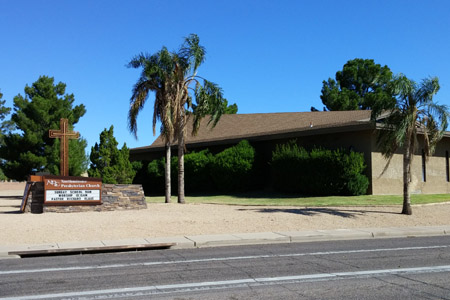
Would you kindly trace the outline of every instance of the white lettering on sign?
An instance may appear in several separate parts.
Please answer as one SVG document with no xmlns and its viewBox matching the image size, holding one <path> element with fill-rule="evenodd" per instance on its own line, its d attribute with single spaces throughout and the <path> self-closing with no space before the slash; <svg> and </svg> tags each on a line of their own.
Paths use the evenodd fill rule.
<svg viewBox="0 0 450 300">
<path fill-rule="evenodd" d="M 100 190 L 46 190 L 46 202 L 57 201 L 100 201 Z"/>
<path fill-rule="evenodd" d="M 47 187 L 51 189 L 57 188 L 70 189 L 82 189 L 86 188 L 95 189 L 101 189 L 101 183 L 90 183 L 87 181 L 66 180 L 59 180 L 61 181 L 55 180 L 47 180 L 46 185 L 51 187 Z"/>
</svg>

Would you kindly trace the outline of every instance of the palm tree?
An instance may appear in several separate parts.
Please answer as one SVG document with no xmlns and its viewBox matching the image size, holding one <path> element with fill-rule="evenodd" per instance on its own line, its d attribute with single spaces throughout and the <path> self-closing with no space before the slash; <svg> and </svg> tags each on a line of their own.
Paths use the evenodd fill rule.
<svg viewBox="0 0 450 300">
<path fill-rule="evenodd" d="M 197 75 L 198 68 L 204 62 L 206 52 L 203 46 L 199 45 L 199 37 L 194 34 L 190 34 L 185 40 L 179 51 L 174 55 L 175 59 L 175 74 L 176 80 L 173 85 L 176 86 L 176 92 L 174 104 L 174 118 L 176 126 L 176 135 L 178 138 L 178 203 L 185 203 L 184 174 L 184 156 L 185 148 L 186 126 L 188 117 L 193 117 L 193 129 L 191 134 L 195 135 L 199 128 L 201 119 L 209 113 L 210 119 L 208 124 L 212 124 L 212 128 L 216 125 L 224 111 L 224 104 L 226 100 L 223 97 L 222 89 L 215 84 Z M 192 111 L 189 110 L 193 108 L 193 98 L 195 98 L 196 104 L 196 109 Z"/>
<path fill-rule="evenodd" d="M 171 149 L 171 142 L 174 138 L 175 128 L 173 121 L 173 97 L 174 91 L 171 85 L 174 80 L 173 75 L 173 55 L 164 46 L 160 51 L 155 54 L 150 56 L 141 54 L 132 59 L 127 67 L 139 68 L 143 69 L 137 82 L 133 87 L 128 118 L 129 130 L 137 137 L 137 118 L 140 111 L 144 106 L 149 95 L 149 92 L 154 92 L 155 96 L 153 119 L 152 125 L 154 136 L 157 122 L 161 121 L 161 134 L 165 142 L 166 155 L 165 176 L 165 202 L 170 204 L 171 192 L 171 177 L 170 173 Z"/>
<path fill-rule="evenodd" d="M 410 198 L 411 166 L 413 158 L 418 142 L 419 135 L 423 138 L 424 152 L 427 158 L 433 154 L 436 146 L 438 142 L 442 137 L 447 125 L 447 120 L 449 115 L 448 108 L 444 105 L 439 105 L 433 102 L 433 96 L 437 93 L 440 88 L 438 78 L 436 77 L 424 79 L 420 85 L 401 74 L 393 78 L 390 86 L 397 99 L 395 106 L 391 108 L 389 113 L 384 121 L 382 130 L 378 131 L 377 143 L 383 155 L 388 159 L 392 158 L 397 149 L 402 149 L 403 153 L 403 205 L 402 214 L 412 215 Z M 380 115 L 381 111 L 373 111 L 373 117 Z"/>
<path fill-rule="evenodd" d="M 136 126 L 136 120 L 137 114 L 143 106 L 148 96 L 148 91 L 155 91 L 156 95 L 154 109 L 153 130 L 157 120 L 161 120 L 163 137 L 167 143 L 176 138 L 178 142 L 178 203 L 185 203 L 184 182 L 184 157 L 187 118 L 192 117 L 194 123 L 192 134 L 196 134 L 199 128 L 201 119 L 210 114 L 209 124 L 216 125 L 224 111 L 224 99 L 220 88 L 215 84 L 197 75 L 198 68 L 205 60 L 205 49 L 199 43 L 199 37 L 192 33 L 186 39 L 178 52 L 168 52 L 165 47 L 159 52 L 151 56 L 142 54 L 137 56 L 128 65 L 135 68 L 144 67 L 141 76 L 134 88 L 129 115 L 129 123 L 131 132 Z M 171 168 L 166 159 L 166 183 L 167 181 L 167 169 Z M 193 107 L 193 97 L 196 102 L 195 110 L 191 111 Z"/>
</svg>

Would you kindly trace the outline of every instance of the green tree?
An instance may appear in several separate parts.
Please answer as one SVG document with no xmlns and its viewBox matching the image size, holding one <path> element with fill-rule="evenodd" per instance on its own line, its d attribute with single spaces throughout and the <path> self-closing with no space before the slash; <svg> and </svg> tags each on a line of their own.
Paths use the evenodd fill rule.
<svg viewBox="0 0 450 300">
<path fill-rule="evenodd" d="M 83 104 L 73 107 L 74 95 L 65 93 L 66 84 L 60 82 L 54 85 L 54 77 L 41 76 L 32 86 L 25 85 L 25 96 L 17 95 L 14 99 L 14 111 L 11 118 L 15 131 L 4 136 L 4 143 L 0 147 L 0 156 L 3 160 L 2 167 L 6 176 L 18 180 L 25 180 L 27 176 L 34 172 L 49 172 L 59 175 L 59 140 L 49 138 L 49 129 L 59 129 L 60 118 L 68 118 L 70 130 L 87 111 Z M 85 148 L 87 144 L 85 138 L 76 140 L 70 140 L 69 149 L 69 174 L 75 176 L 80 175 L 87 170 L 87 157 L 85 153 Z"/>
<path fill-rule="evenodd" d="M 238 110 L 238 107 L 236 103 L 228 105 L 228 102 L 225 98 L 224 102 L 224 106 L 225 106 L 224 110 L 224 114 L 237 114 Z"/>
<path fill-rule="evenodd" d="M 141 54 L 132 59 L 128 66 L 143 69 L 140 77 L 133 90 L 129 115 L 129 127 L 132 132 L 136 132 L 136 120 L 138 112 L 142 109 L 148 96 L 149 91 L 155 91 L 154 119 L 153 126 L 154 130 L 158 116 L 162 124 L 162 133 L 166 143 L 171 140 L 172 136 L 178 140 L 178 203 L 185 203 L 184 178 L 184 155 L 187 118 L 192 116 L 194 124 L 192 134 L 196 134 L 199 128 L 201 119 L 208 115 L 210 116 L 209 124 L 216 125 L 225 109 L 222 91 L 216 84 L 197 76 L 198 67 L 205 61 L 205 49 L 199 43 L 199 36 L 192 34 L 185 39 L 180 49 L 176 52 L 170 52 L 165 48 L 153 55 Z M 196 111 L 190 111 L 193 106 L 193 98 L 196 103 Z M 167 165 L 170 160 L 166 159 Z M 167 170 L 171 167 L 165 166 Z M 166 170 L 166 183 L 167 181 L 167 172 Z"/>
<path fill-rule="evenodd" d="M 131 162 L 129 160 L 129 150 L 124 142 L 124 144 L 121 149 L 118 149 L 118 143 L 114 136 L 113 128 L 112 124 L 108 131 L 106 128 L 100 133 L 100 144 L 96 143 L 94 147 L 91 148 L 90 159 L 91 163 L 88 171 L 89 177 L 100 177 L 104 183 L 121 184 L 131 184 L 136 173 Z"/>
<path fill-rule="evenodd" d="M 173 67 L 174 63 L 174 59 L 173 54 L 168 51 L 164 46 L 159 52 L 150 56 L 142 54 L 134 58 L 128 65 L 128 67 L 139 68 L 143 69 L 139 78 L 132 91 L 131 104 L 128 116 L 128 122 L 130 131 L 137 137 L 137 118 L 140 111 L 144 106 L 148 98 L 149 92 L 154 92 L 155 96 L 154 108 L 152 125 L 153 129 L 153 133 L 155 136 L 157 122 L 161 121 L 161 134 L 165 142 L 166 157 L 165 170 L 165 203 L 171 203 L 171 169 L 170 165 L 171 157 L 171 143 L 174 139 L 175 126 L 173 123 L 173 116 L 174 110 L 173 105 L 175 92 L 173 91 L 174 73 Z"/>
<path fill-rule="evenodd" d="M 388 84 L 392 79 L 392 73 L 388 67 L 377 64 L 371 59 L 361 59 L 357 58 L 349 61 L 343 66 L 343 70 L 336 73 L 335 80 L 329 77 L 328 81 L 323 81 L 323 85 L 320 98 L 328 110 L 337 111 L 337 110 L 382 109 L 390 106 L 395 103 L 395 99 L 388 88 Z"/>
<path fill-rule="evenodd" d="M 433 96 L 440 90 L 439 82 L 437 77 L 424 79 L 420 85 L 401 74 L 396 76 L 390 85 L 391 90 L 396 96 L 396 101 L 383 123 L 383 129 L 379 131 L 377 143 L 383 155 L 389 160 L 399 148 L 403 153 L 403 205 L 402 214 L 412 215 L 410 198 L 411 168 L 412 162 L 417 145 L 419 136 L 423 137 L 424 152 L 427 157 L 433 154 L 436 145 L 442 137 L 447 126 L 447 122 L 449 114 L 448 109 L 445 105 L 439 105 L 433 102 Z M 374 110 L 371 117 L 374 119 L 381 114 L 382 110 Z"/>
<path fill-rule="evenodd" d="M 0 91 L 0 145 L 2 145 L 5 134 L 10 131 L 11 127 L 11 125 L 10 121 L 5 120 L 5 119 L 12 109 L 5 106 L 5 104 L 6 100 L 2 100 L 3 95 Z M 7 180 L 7 178 L 4 174 L 4 173 L 1 167 L 0 170 L 0 180 Z"/>
<path fill-rule="evenodd" d="M 2 100 L 3 96 L 3 95 L 0 91 L 0 145 L 3 141 L 3 139 L 4 135 L 12 129 L 11 122 L 7 120 L 5 120 L 6 118 L 9 114 L 11 110 L 11 108 L 5 106 L 6 100 Z"/>
</svg>

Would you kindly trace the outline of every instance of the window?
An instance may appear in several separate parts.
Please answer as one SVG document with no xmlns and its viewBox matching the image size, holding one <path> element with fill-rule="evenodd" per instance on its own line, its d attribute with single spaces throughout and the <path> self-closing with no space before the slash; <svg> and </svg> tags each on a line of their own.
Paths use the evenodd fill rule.
<svg viewBox="0 0 450 300">
<path fill-rule="evenodd" d="M 449 182 L 450 182 L 450 176 L 449 161 L 449 151 L 446 151 L 446 157 L 445 155 L 446 165 L 446 181 Z"/>
<path fill-rule="evenodd" d="M 422 181 L 425 182 L 426 182 L 426 159 L 425 152 L 426 151 L 422 150 Z"/>
</svg>

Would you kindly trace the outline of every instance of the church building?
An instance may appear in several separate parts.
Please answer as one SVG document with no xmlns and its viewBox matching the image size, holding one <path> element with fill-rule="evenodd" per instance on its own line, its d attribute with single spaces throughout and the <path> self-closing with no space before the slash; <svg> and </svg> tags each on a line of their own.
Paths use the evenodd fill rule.
<svg viewBox="0 0 450 300">
<path fill-rule="evenodd" d="M 344 148 L 363 153 L 367 167 L 365 171 L 370 183 L 367 193 L 376 195 L 387 194 L 403 194 L 403 156 L 400 151 L 394 155 L 390 161 L 384 158 L 378 149 L 376 141 L 377 132 L 381 125 L 380 121 L 375 123 L 370 120 L 371 111 L 363 110 L 351 111 L 276 113 L 232 114 L 222 116 L 215 128 L 208 126 L 209 117 L 203 119 L 197 136 L 191 136 L 192 126 L 192 119 L 188 120 L 187 129 L 186 148 L 187 152 L 208 149 L 213 153 L 219 152 L 238 143 L 244 139 L 248 140 L 267 165 L 277 144 L 283 144 L 295 139 L 298 145 L 306 148 L 319 147 L 330 149 Z M 419 135 L 419 144 L 414 155 L 412 167 L 412 193 L 436 194 L 450 193 L 449 155 L 450 147 L 450 132 L 445 132 L 444 136 L 437 146 L 434 155 L 426 159 L 423 150 L 423 146 Z M 165 156 L 165 145 L 160 135 L 151 146 L 130 149 L 130 159 L 148 161 Z M 177 154 L 176 150 L 172 150 L 173 155 Z M 176 149 L 177 145 L 171 146 Z"/>
</svg>

